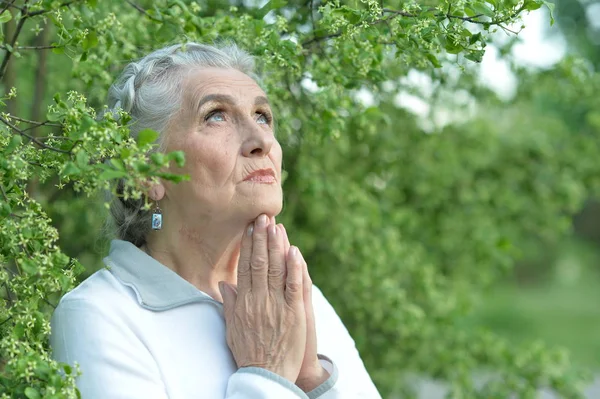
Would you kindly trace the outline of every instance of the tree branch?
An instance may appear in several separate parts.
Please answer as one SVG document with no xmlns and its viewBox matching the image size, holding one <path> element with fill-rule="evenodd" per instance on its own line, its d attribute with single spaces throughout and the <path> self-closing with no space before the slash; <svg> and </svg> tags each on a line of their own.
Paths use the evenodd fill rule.
<svg viewBox="0 0 600 399">
<path fill-rule="evenodd" d="M 2 117 L 0 117 L 0 121 L 22 136 L 28 138 L 32 142 L 33 142 L 40 147 L 46 149 L 60 153 L 69 154 L 71 153 L 71 150 L 64 150 L 46 145 L 34 137 L 26 133 L 12 124 Z"/>
<path fill-rule="evenodd" d="M 38 50 L 51 49 L 58 48 L 61 46 L 56 46 L 51 45 L 47 46 L 18 46 L 13 48 L 15 51 L 20 50 Z M 1 50 L 2 49 L 7 50 L 7 46 L 5 45 L 0 45 Z"/>
<path fill-rule="evenodd" d="M 15 44 L 20 33 L 27 18 L 27 10 L 28 0 L 26 0 L 22 11 L 24 15 L 20 18 L 17 27 L 13 36 L 11 40 L 10 47 L 14 47 Z M 7 65 L 13 53 L 7 50 L 4 58 L 0 67 L 0 80 L 4 76 Z"/>
<path fill-rule="evenodd" d="M 1 14 L 7 10 L 10 7 L 14 8 L 21 11 L 22 12 L 25 10 L 21 7 L 13 4 L 16 0 L 7 1 L 5 0 L 0 0 L 1 3 L 5 5 L 4 6 L 1 11 L 0 9 L 0 14 Z"/>
<path fill-rule="evenodd" d="M 126 2 L 138 11 L 149 18 L 150 19 L 156 22 L 163 22 L 163 21 L 149 14 L 145 9 L 129 0 L 126 0 Z"/>
<path fill-rule="evenodd" d="M 469 17 L 453 15 L 448 12 L 446 13 L 439 13 L 434 16 L 438 17 L 444 17 L 448 19 L 456 19 L 475 24 L 484 25 L 497 25 L 504 29 L 516 34 L 517 33 L 509 30 L 502 26 L 503 23 L 518 16 L 524 9 L 523 5 L 512 14 L 500 20 L 483 21 L 477 20 L 485 15 L 479 14 Z M 403 11 L 383 8 L 382 13 L 393 14 L 393 17 L 387 18 L 376 19 L 369 23 L 369 25 L 375 25 L 383 22 L 386 23 L 391 19 L 400 16 L 408 18 L 418 18 L 420 14 L 415 14 Z M 303 48 L 304 47 L 313 43 L 341 36 L 343 32 L 339 32 L 318 37 L 314 37 L 302 43 Z M 435 11 L 437 9 L 431 8 L 427 12 Z"/>
<path fill-rule="evenodd" d="M 15 115 L 10 115 L 10 119 L 12 119 L 29 124 L 33 124 L 39 126 L 45 126 L 43 125 L 57 127 L 62 127 L 61 125 L 56 123 L 52 123 L 49 121 L 39 122 L 22 118 L 14 116 Z"/>
</svg>

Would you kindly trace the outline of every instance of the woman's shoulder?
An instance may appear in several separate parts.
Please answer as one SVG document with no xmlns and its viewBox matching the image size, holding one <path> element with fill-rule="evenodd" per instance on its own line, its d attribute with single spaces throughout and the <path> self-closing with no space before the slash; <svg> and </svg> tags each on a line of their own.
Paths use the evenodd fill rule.
<svg viewBox="0 0 600 399">
<path fill-rule="evenodd" d="M 122 305 L 128 294 L 125 288 L 107 268 L 104 267 L 88 277 L 76 287 L 67 293 L 60 299 L 57 310 L 71 304 L 77 304 L 81 305 L 109 307 L 113 303 Z"/>
</svg>

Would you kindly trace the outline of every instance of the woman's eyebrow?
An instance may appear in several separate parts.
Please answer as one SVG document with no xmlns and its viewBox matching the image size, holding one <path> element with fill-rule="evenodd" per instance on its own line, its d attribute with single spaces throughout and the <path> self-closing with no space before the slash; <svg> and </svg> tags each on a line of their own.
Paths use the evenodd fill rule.
<svg viewBox="0 0 600 399">
<path fill-rule="evenodd" d="M 265 104 L 270 106 L 269 102 L 267 98 L 263 96 L 259 96 L 255 98 L 255 106 L 261 105 Z"/>
<path fill-rule="evenodd" d="M 205 104 L 212 101 L 217 102 L 233 105 L 237 104 L 235 100 L 232 96 L 223 94 L 211 94 L 207 95 L 200 100 L 198 104 L 198 110 Z M 256 106 L 265 104 L 270 106 L 268 99 L 263 96 L 258 96 L 255 98 L 254 105 Z"/>
<path fill-rule="evenodd" d="M 204 97 L 199 101 L 198 105 L 198 109 L 199 109 L 206 103 L 214 101 L 215 102 L 226 103 L 231 105 L 235 105 L 235 101 L 233 97 L 229 95 L 219 94 L 212 94 Z"/>
</svg>

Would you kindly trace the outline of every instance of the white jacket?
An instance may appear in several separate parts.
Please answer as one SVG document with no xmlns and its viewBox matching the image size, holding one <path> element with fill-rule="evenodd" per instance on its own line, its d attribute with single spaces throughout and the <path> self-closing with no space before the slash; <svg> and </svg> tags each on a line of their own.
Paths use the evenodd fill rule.
<svg viewBox="0 0 600 399">
<path fill-rule="evenodd" d="M 332 307 L 317 288 L 313 286 L 313 303 L 316 321 L 318 345 L 322 365 L 330 372 L 330 378 L 311 392 L 305 393 L 288 380 L 264 369 L 248 367 L 238 369 L 226 342 L 226 329 L 221 303 L 201 291 L 129 242 L 114 239 L 109 254 L 104 260 L 107 268 L 98 271 L 62 298 L 52 317 L 50 342 L 55 360 L 73 365 L 77 361 L 82 373 L 76 382 L 83 399 L 284 399 L 312 398 L 329 399 L 381 398 L 367 372 L 351 337 Z"/>
</svg>

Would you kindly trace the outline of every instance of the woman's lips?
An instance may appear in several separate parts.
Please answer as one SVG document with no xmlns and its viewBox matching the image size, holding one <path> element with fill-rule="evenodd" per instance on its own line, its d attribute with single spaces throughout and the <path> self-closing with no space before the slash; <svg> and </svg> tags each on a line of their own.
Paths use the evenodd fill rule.
<svg viewBox="0 0 600 399">
<path fill-rule="evenodd" d="M 256 183 L 270 184 L 276 182 L 274 170 L 270 169 L 262 169 L 254 172 L 245 177 L 244 181 Z"/>
</svg>

